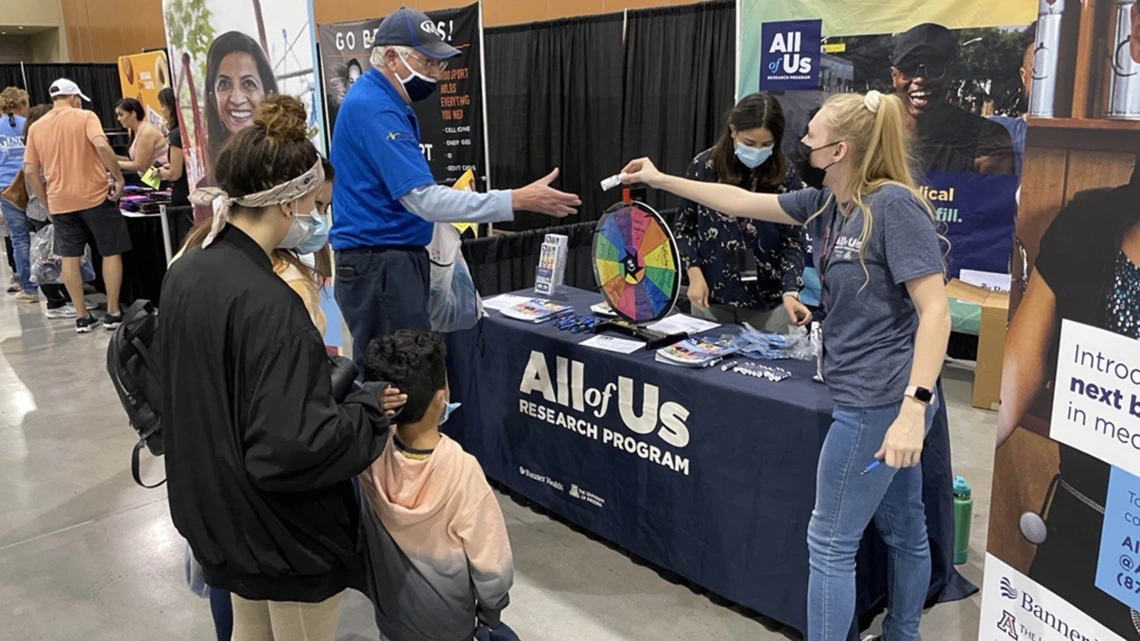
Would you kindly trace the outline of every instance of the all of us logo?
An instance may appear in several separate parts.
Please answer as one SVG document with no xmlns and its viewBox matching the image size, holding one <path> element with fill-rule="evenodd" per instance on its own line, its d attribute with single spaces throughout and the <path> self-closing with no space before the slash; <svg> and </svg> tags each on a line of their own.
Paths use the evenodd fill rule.
<svg viewBox="0 0 1140 641">
<path fill-rule="evenodd" d="M 761 26 L 761 63 L 759 85 L 761 90 L 803 90 L 818 89 L 822 20 L 801 20 L 797 21 L 767 22 Z"/>
<path fill-rule="evenodd" d="M 813 61 L 812 57 L 802 54 L 803 32 L 793 31 L 783 34 L 777 34 L 774 39 L 769 49 L 769 53 L 778 56 L 767 64 L 769 72 L 776 74 L 782 72 L 786 74 L 808 74 L 812 71 Z"/>
</svg>

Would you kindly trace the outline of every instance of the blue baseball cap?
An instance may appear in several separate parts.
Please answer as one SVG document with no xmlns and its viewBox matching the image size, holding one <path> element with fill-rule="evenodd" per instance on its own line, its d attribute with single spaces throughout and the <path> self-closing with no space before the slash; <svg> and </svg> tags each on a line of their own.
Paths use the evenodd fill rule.
<svg viewBox="0 0 1140 641">
<path fill-rule="evenodd" d="M 441 60 L 459 56 L 461 52 L 444 41 L 435 22 L 421 11 L 404 7 L 384 18 L 377 30 L 373 46 L 408 46 L 433 59 Z"/>
</svg>

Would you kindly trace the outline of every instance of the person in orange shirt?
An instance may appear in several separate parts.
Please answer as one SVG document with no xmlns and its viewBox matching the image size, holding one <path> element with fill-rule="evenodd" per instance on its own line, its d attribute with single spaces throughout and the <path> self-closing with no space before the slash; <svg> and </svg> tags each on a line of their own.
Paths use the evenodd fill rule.
<svg viewBox="0 0 1140 641">
<path fill-rule="evenodd" d="M 366 349 L 365 378 L 369 381 L 387 380 L 408 397 L 380 457 L 360 477 L 362 497 L 368 504 L 361 509 L 367 552 L 368 593 L 373 602 L 382 639 L 389 641 L 467 641 L 475 638 L 518 639 L 500 620 L 501 611 L 507 606 L 513 579 L 513 558 L 502 512 L 478 462 L 438 429 L 458 405 L 450 403 L 446 374 L 446 350 L 438 335 L 414 330 L 403 330 L 374 340 Z"/>
<path fill-rule="evenodd" d="M 103 259 L 103 277 L 106 288 L 108 312 L 102 321 L 107 331 L 117 328 L 122 322 L 119 300 L 122 278 L 121 254 L 132 249 L 127 226 L 116 204 L 123 190 L 124 180 L 118 161 L 95 113 L 81 108 L 81 100 L 91 102 L 73 81 L 61 78 L 51 84 L 49 92 L 53 100 L 53 110 L 28 130 L 24 163 L 29 186 L 36 197 L 47 206 L 54 228 L 54 250 L 62 259 L 63 280 L 77 313 L 76 328 L 77 333 L 89 333 L 96 324 L 84 301 L 80 264 L 87 243 L 91 238 Z M 108 171 L 114 179 L 108 180 Z"/>
</svg>

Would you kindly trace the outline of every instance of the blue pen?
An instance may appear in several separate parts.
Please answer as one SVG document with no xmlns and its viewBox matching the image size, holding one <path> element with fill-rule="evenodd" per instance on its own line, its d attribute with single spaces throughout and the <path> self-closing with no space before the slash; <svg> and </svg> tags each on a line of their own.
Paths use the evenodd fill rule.
<svg viewBox="0 0 1140 641">
<path fill-rule="evenodd" d="M 873 471 L 882 465 L 882 463 L 880 460 L 876 460 L 870 464 L 860 475 L 865 475 Z"/>
</svg>

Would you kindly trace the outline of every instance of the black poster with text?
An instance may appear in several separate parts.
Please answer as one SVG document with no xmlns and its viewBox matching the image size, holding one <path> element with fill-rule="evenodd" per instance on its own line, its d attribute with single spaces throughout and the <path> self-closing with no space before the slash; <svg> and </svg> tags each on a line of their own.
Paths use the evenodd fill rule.
<svg viewBox="0 0 1140 641">
<path fill-rule="evenodd" d="M 412 106 L 419 122 L 421 149 L 438 184 L 451 185 L 468 169 L 472 169 L 477 177 L 476 184 L 480 191 L 486 188 L 485 138 L 483 114 L 482 55 L 482 34 L 480 5 L 474 4 L 464 8 L 426 12 L 446 41 L 464 54 L 450 60 L 438 83 L 438 91 L 431 97 Z M 319 28 L 323 87 L 326 98 L 330 141 L 339 106 L 354 82 L 372 67 L 369 61 L 376 31 L 383 18 L 324 25 Z"/>
</svg>

